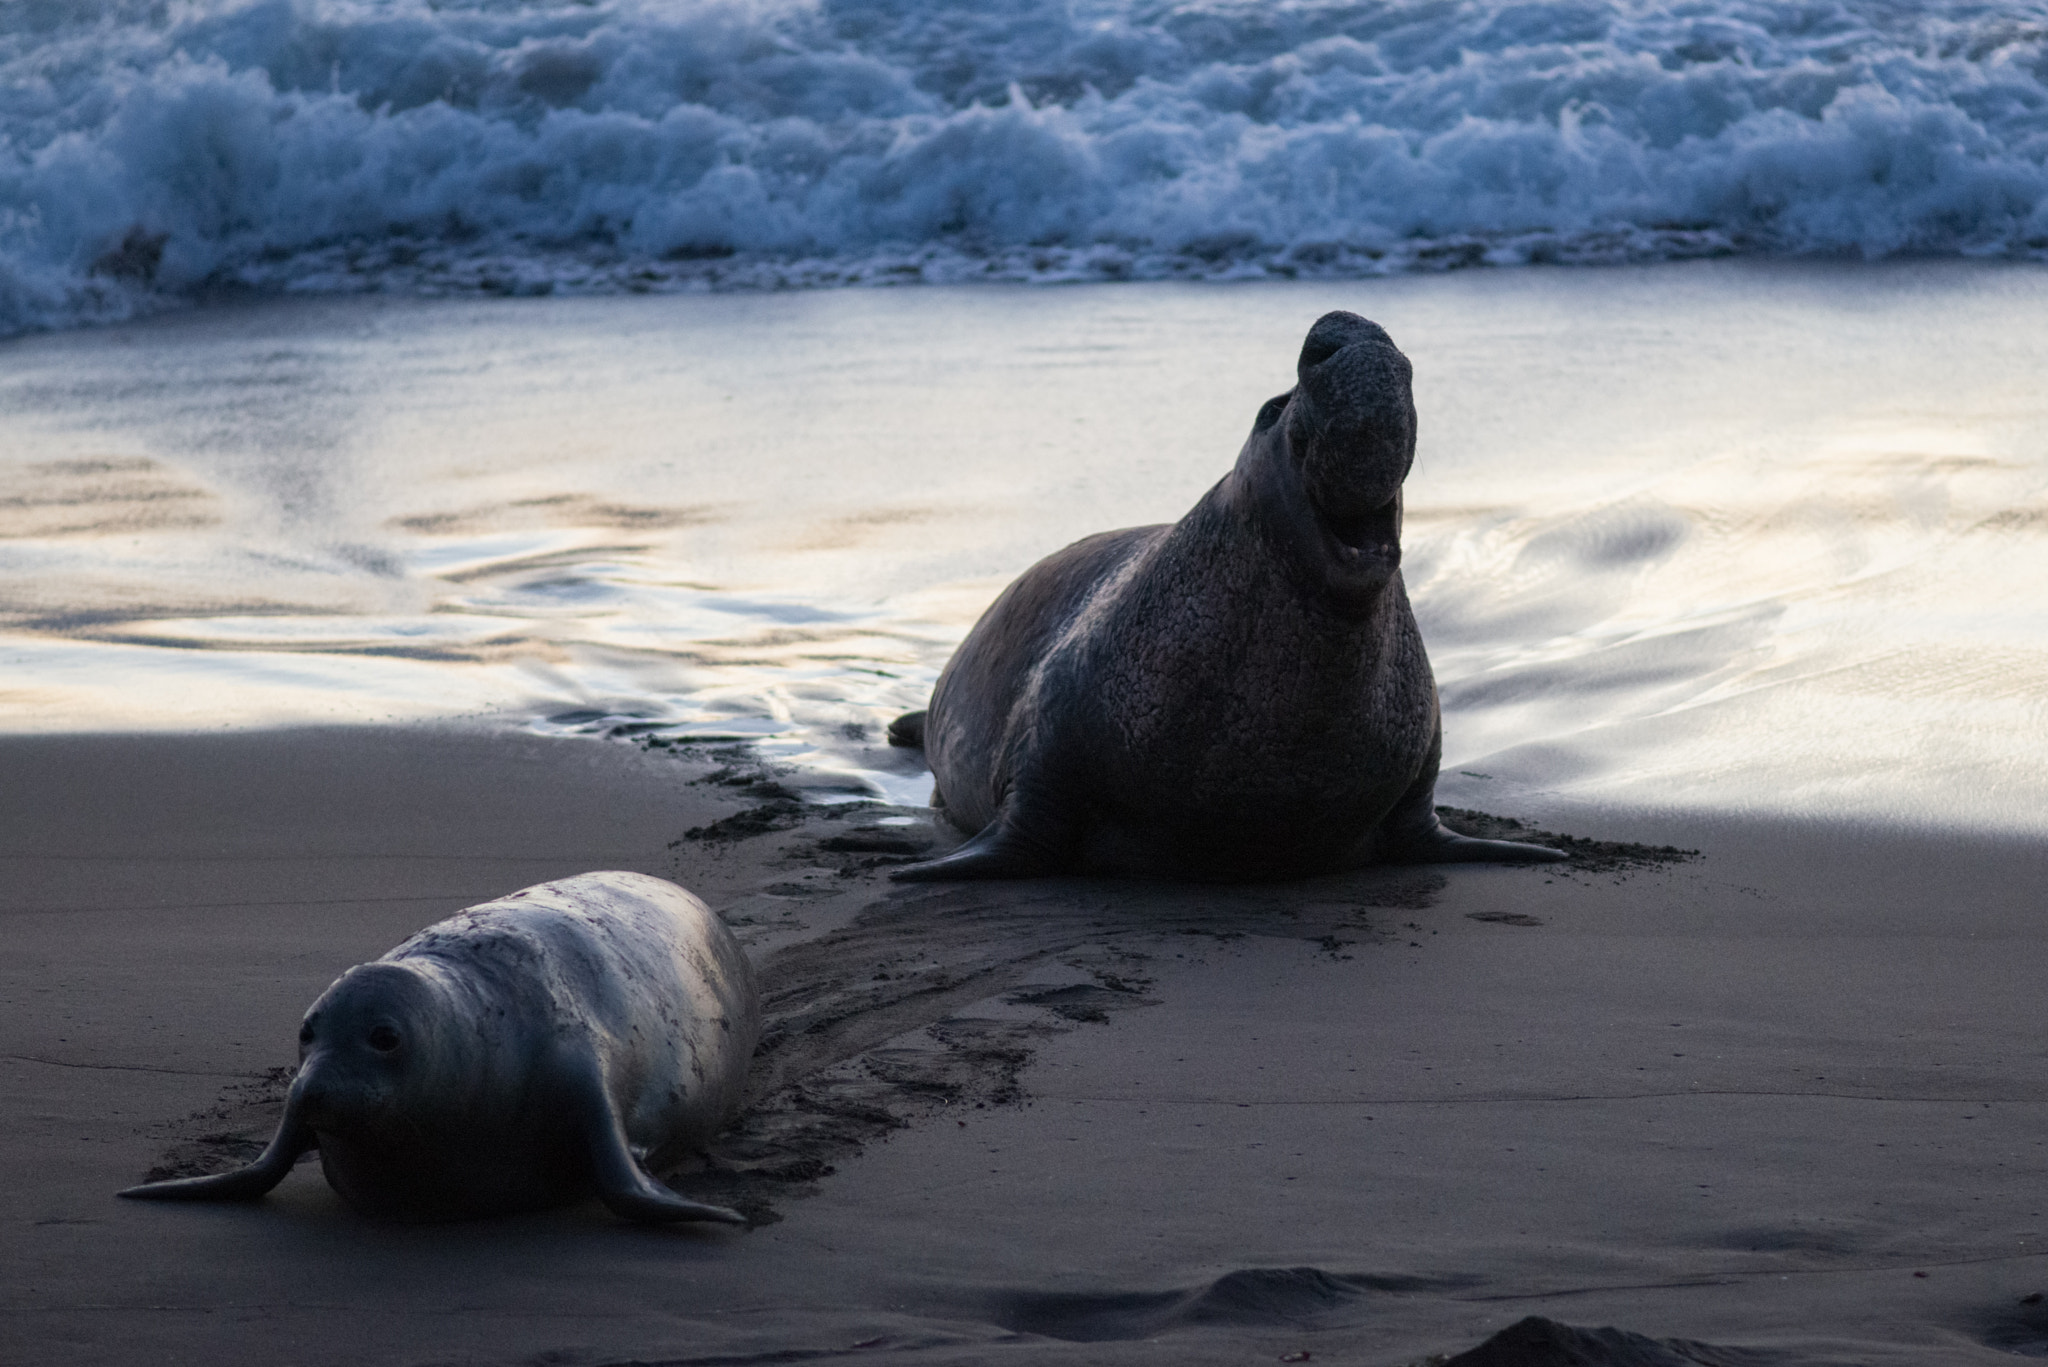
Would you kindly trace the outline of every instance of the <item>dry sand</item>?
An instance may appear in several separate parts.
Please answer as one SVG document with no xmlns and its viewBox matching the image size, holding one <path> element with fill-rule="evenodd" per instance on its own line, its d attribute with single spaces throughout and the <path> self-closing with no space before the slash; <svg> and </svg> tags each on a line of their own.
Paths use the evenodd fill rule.
<svg viewBox="0 0 2048 1367">
<path fill-rule="evenodd" d="M 1608 812 L 1566 823 L 1583 835 L 1697 847 L 1697 860 L 1587 846 L 1568 867 L 1394 870 L 1249 890 L 1075 881 L 892 888 L 887 863 L 935 838 L 922 813 L 790 805 L 764 774 L 722 756 L 477 730 L 366 728 L 200 736 L 82 736 L 0 739 L 0 1078 L 0 1360 L 25 1363 L 753 1363 L 805 1361 L 1406 1364 L 1462 1352 L 1534 1315 L 1464 1363 L 1989 1363 L 2048 1349 L 2048 1071 L 2040 846 L 1886 832 L 1730 825 L 1676 829 Z M 265 1134 L 302 1010 L 335 974 L 453 910 L 540 879 L 609 866 L 677 877 L 732 921 L 763 970 L 770 1020 L 748 1116 L 681 1188 L 740 1203 L 757 1221 L 747 1230 L 629 1228 L 594 1203 L 529 1217 L 430 1227 L 383 1227 L 352 1215 L 307 1165 L 256 1206 L 181 1207 L 119 1202 L 112 1192 L 152 1171 L 233 1163 Z"/>
</svg>

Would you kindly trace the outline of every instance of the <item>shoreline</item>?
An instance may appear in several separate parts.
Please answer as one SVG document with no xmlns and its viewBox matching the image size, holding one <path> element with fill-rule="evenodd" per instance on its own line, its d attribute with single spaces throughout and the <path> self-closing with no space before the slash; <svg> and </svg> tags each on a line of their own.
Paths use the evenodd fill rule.
<svg viewBox="0 0 2048 1367">
<path fill-rule="evenodd" d="M 923 702 L 953 648 L 1004 583 L 1077 536 L 1177 518 L 1226 470 L 1251 413 L 1287 379 L 1307 321 L 1335 305 L 1381 320 L 1414 359 L 1422 438 L 1405 505 L 1404 576 L 1432 658 L 1446 720 L 1445 802 L 1548 813 L 1551 802 L 1834 813 L 2041 828 L 2045 737 L 2031 700 L 2048 658 L 2033 588 L 2048 561 L 2037 330 L 2048 272 L 1953 263 L 1718 262 L 1599 272 L 1537 271 L 1324 284 L 894 291 L 677 299 L 297 301 L 8 346 L 14 504 L 0 511 L 0 652 L 15 668 L 0 720 L 16 728 L 208 726 L 218 719 L 415 721 L 516 712 L 535 724 L 740 737 L 898 802 L 922 797 L 879 740 L 888 719 Z"/>
<path fill-rule="evenodd" d="M 1765 1353 L 1771 1363 L 1989 1361 L 2048 1348 L 2048 1323 L 2020 1299 L 2048 1288 L 2048 1068 L 2030 1010 L 2048 962 L 2033 904 L 2048 845 L 1728 821 L 1690 836 L 1650 815 L 1572 831 L 1698 846 L 1700 859 L 1631 869 L 1403 868 L 1247 888 L 1078 880 L 895 887 L 885 862 L 929 836 L 909 809 L 800 807 L 737 839 L 686 836 L 764 805 L 761 774 L 721 758 L 467 728 L 383 727 L 246 733 L 0 738 L 8 948 L 0 960 L 0 1070 L 8 1075 L 5 1338 L 40 1362 L 527 1360 L 545 1349 L 581 1362 L 755 1360 L 853 1352 L 872 1361 L 1241 1362 L 1307 1350 L 1319 1361 L 1397 1364 L 1465 1350 L 1527 1315 Z M 297 1016 L 333 975 L 456 909 L 535 881 L 606 866 L 678 877 L 734 924 L 763 975 L 768 1024 L 745 1118 L 680 1188 L 741 1202 L 757 1224 L 744 1233 L 629 1230 L 594 1204 L 479 1224 L 393 1228 L 355 1218 L 308 1166 L 253 1207 L 148 1207 L 112 1197 L 155 1163 L 217 1164 L 264 1131 L 264 1080 L 289 1062 Z"/>
</svg>

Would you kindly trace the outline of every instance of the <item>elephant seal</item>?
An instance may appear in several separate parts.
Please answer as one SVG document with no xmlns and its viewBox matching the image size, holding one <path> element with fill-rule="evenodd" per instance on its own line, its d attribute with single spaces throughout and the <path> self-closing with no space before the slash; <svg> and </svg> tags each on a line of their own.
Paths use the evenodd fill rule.
<svg viewBox="0 0 2048 1367">
<path fill-rule="evenodd" d="M 277 1132 L 261 1156 L 240 1171 L 129 1187 L 121 1196 L 168 1200 L 254 1200 L 281 1182 L 300 1154 L 316 1146 L 329 1184 L 353 1207 L 369 1216 L 409 1220 L 460 1218 L 550 1206 L 596 1193 L 615 1214 L 634 1221 L 745 1221 L 732 1209 L 687 1201 L 649 1176 L 703 1145 L 737 1111 L 760 1022 L 751 968 L 731 933 L 699 899 L 672 883 L 639 873 L 594 872 L 527 888 L 431 925 L 380 958 L 346 971 L 308 1010 L 300 1032 L 300 1064 Z"/>
<path fill-rule="evenodd" d="M 1564 857 L 1547 847 L 1458 836 L 1439 824 L 1433 801 L 1442 743 L 1436 687 L 1400 575 L 1401 490 L 1417 441 L 1409 362 L 1380 326 L 1349 312 L 1329 312 L 1311 327 L 1298 360 L 1296 388 L 1263 404 L 1233 469 L 1178 522 L 1089 536 L 1038 563 L 996 599 L 943 670 L 927 710 L 897 719 L 892 740 L 923 747 L 936 780 L 935 805 L 972 838 L 947 856 L 895 870 L 902 879 L 1012 878 L 1074 872 L 1233 881 L 1303 876 L 1376 862 L 1545 861 Z"/>
</svg>

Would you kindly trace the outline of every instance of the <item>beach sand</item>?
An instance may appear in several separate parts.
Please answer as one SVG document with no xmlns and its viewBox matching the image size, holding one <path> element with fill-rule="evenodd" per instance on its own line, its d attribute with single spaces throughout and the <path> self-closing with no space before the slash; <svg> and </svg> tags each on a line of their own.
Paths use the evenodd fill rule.
<svg viewBox="0 0 2048 1367">
<path fill-rule="evenodd" d="M 2048 863 L 2048 32 L 2041 6 L 1834 4 L 713 4 L 183 0 L 1 6 L 0 432 L 0 1366 L 953 1363 L 1744 1367 L 2048 1360 L 2048 1052 L 2041 894 Z M 1252 889 L 1077 881 L 894 887 L 890 867 L 942 847 L 920 758 L 884 743 L 1003 585 L 1078 536 L 1178 518 L 1227 471 L 1261 404 L 1293 383 L 1304 332 L 1331 308 L 1379 321 L 1413 361 L 1420 434 L 1402 505 L 1402 568 L 1442 703 L 1441 800 L 1470 826 L 1573 835 L 1566 866 L 1386 870 Z M 677 877 L 729 919 L 762 971 L 768 1023 L 743 1116 L 675 1185 L 746 1212 L 748 1228 L 632 1228 L 593 1203 L 514 1219 L 400 1228 L 357 1218 L 308 1165 L 248 1207 L 123 1202 L 122 1187 L 246 1162 L 277 1121 L 301 1012 L 336 974 L 453 911 L 550 877 L 612 867 Z"/>
<path fill-rule="evenodd" d="M 899 1362 L 1408 1363 L 1465 1351 L 1532 1314 L 1551 1321 L 1552 1353 L 1496 1347 L 1490 1362 L 1990 1363 L 2048 1348 L 2048 1056 L 2039 1037 L 2044 849 L 2037 843 L 1772 822 L 1673 823 L 1585 810 L 1572 834 L 1699 851 L 1585 847 L 1568 867 L 1392 870 L 1245 889 L 1086 881 L 892 887 L 887 861 L 946 836 L 911 809 L 798 806 L 739 754 L 441 726 L 1 739 L 0 1069 L 10 1101 L 0 1122 L 0 1358 L 16 1363 Z M 546 878 L 610 866 L 679 878 L 735 925 L 762 970 L 769 1022 L 748 1114 L 683 1189 L 739 1203 L 751 1229 L 630 1228 L 595 1204 L 490 1222 L 395 1228 L 357 1218 L 306 1165 L 259 1205 L 184 1207 L 122 1202 L 112 1194 L 153 1170 L 227 1165 L 265 1136 L 302 1010 L 338 972 L 458 908 Z M 1560 1355 L 1557 1324 L 1619 1331 Z"/>
</svg>

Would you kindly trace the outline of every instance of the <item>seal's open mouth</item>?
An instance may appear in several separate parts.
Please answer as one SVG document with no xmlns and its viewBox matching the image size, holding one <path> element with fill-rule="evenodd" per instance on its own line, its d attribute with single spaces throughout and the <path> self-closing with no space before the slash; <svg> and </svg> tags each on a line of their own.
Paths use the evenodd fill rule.
<svg viewBox="0 0 2048 1367">
<path fill-rule="evenodd" d="M 1399 499 L 1397 495 L 1377 507 L 1358 514 L 1343 516 L 1324 511 L 1321 518 L 1328 534 L 1344 549 L 1356 555 L 1399 560 Z"/>
</svg>

